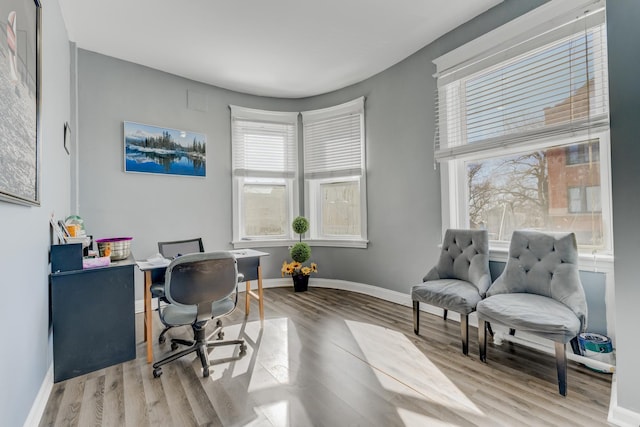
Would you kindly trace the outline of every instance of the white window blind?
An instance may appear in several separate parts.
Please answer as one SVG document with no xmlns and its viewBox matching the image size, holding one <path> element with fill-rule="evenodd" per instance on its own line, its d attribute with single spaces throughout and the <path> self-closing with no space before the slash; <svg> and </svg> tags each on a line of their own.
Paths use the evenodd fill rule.
<svg viewBox="0 0 640 427">
<path fill-rule="evenodd" d="M 232 118 L 232 174 L 237 177 L 268 178 L 294 178 L 297 171 L 297 121 L 298 113 L 260 111 L 235 106 L 231 106 Z"/>
<path fill-rule="evenodd" d="M 554 28 L 539 28 L 525 40 L 520 40 L 491 53 L 442 70 L 438 70 L 437 119 L 435 147 L 435 158 L 440 161 L 464 156 L 486 150 L 522 146 L 563 135 L 585 135 L 590 131 L 608 128 L 608 103 L 606 51 L 606 30 L 604 20 L 604 10 L 591 4 L 586 8 L 571 12 L 575 17 L 563 23 L 553 21 Z"/>
<path fill-rule="evenodd" d="M 306 179 L 317 179 L 363 175 L 364 171 L 364 98 L 360 98 L 350 102 L 326 109 L 303 112 L 304 152 L 304 174 Z"/>
</svg>

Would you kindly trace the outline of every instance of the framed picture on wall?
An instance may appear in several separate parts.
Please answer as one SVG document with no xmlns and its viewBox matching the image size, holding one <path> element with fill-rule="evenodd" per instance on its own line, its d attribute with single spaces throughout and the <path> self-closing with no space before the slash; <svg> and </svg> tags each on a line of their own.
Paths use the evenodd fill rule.
<svg viewBox="0 0 640 427">
<path fill-rule="evenodd" d="M 124 121 L 124 162 L 125 172 L 132 172 L 206 177 L 206 135 L 199 133 Z"/>
<path fill-rule="evenodd" d="M 40 205 L 40 172 L 39 121 L 40 91 L 40 45 L 41 9 L 39 0 L 0 0 L 0 68 L 0 200 L 29 205 Z"/>
</svg>

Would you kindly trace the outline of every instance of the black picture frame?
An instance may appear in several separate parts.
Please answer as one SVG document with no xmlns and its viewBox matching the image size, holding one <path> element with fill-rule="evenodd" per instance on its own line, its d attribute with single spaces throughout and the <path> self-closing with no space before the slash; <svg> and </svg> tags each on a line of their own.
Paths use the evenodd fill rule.
<svg viewBox="0 0 640 427">
<path fill-rule="evenodd" d="M 40 143 L 41 23 L 42 17 L 40 0 L 0 0 L 0 49 L 0 130 L 0 165 L 0 201 L 35 206 L 40 206 Z"/>
</svg>

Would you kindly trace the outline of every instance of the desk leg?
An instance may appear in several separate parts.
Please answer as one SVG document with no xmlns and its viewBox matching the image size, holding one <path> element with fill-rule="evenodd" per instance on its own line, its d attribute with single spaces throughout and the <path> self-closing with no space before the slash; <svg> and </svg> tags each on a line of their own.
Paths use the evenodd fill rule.
<svg viewBox="0 0 640 427">
<path fill-rule="evenodd" d="M 245 316 L 248 316 L 250 311 L 250 305 L 251 289 L 251 285 L 250 281 L 246 281 L 245 284 L 246 284 L 245 301 Z"/>
<path fill-rule="evenodd" d="M 258 292 L 259 312 L 261 321 L 264 321 L 264 312 L 263 299 L 264 301 L 263 295 L 262 276 L 261 265 L 258 265 Z"/>
<path fill-rule="evenodd" d="M 147 362 L 150 363 L 153 361 L 153 353 L 152 346 L 153 342 L 152 335 L 152 319 L 151 296 L 150 287 L 152 280 L 151 275 L 151 271 L 145 271 L 144 288 L 144 337 L 146 342 L 147 358 Z"/>
</svg>

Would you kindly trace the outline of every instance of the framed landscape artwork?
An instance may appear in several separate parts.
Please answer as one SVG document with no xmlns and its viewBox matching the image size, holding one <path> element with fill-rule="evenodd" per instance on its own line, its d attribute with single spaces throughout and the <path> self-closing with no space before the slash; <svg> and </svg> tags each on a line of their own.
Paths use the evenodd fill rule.
<svg viewBox="0 0 640 427">
<path fill-rule="evenodd" d="M 32 0 L 0 0 L 0 200 L 29 205 L 40 205 L 39 113 L 40 73 L 40 29 L 41 15 L 40 2 Z"/>
<path fill-rule="evenodd" d="M 206 138 L 204 134 L 124 121 L 124 142 L 125 172 L 133 172 L 206 177 Z"/>
</svg>

